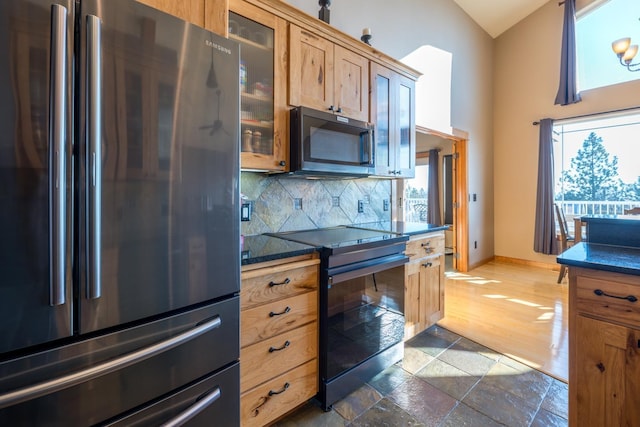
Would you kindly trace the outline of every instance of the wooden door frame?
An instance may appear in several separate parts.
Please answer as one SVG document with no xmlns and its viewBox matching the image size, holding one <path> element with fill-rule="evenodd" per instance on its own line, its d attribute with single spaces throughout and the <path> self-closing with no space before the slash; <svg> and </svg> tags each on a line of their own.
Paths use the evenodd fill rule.
<svg viewBox="0 0 640 427">
<path fill-rule="evenodd" d="M 419 126 L 416 126 L 416 132 L 435 136 L 452 141 L 453 160 L 452 164 L 453 168 L 453 227 L 455 250 L 453 262 L 454 269 L 461 272 L 467 272 L 469 267 L 468 211 L 468 159 L 467 154 L 468 132 L 453 128 L 451 134 Z"/>
</svg>

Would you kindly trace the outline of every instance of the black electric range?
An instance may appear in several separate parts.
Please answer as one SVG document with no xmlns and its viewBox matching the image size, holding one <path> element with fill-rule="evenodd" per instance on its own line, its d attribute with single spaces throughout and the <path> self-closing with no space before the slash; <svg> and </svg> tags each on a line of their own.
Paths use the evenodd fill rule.
<svg viewBox="0 0 640 427">
<path fill-rule="evenodd" d="M 405 321 L 404 316 L 404 265 L 409 259 L 404 253 L 409 236 L 391 232 L 350 226 L 337 227 L 270 234 L 276 237 L 316 247 L 320 252 L 321 264 L 319 290 L 319 389 L 318 398 L 326 411 L 334 403 L 360 387 L 380 372 L 402 359 Z"/>
</svg>

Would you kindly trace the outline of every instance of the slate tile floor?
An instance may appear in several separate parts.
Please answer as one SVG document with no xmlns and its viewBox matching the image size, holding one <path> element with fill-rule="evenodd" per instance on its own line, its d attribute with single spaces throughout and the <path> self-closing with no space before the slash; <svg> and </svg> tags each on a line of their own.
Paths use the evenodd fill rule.
<svg viewBox="0 0 640 427">
<path fill-rule="evenodd" d="M 324 412 L 313 400 L 277 423 L 278 427 L 302 426 L 306 427 L 345 426 L 353 427 L 366 426 L 432 426 L 449 427 L 472 426 L 524 426 L 541 427 L 568 426 L 568 389 L 566 384 L 436 325 L 406 342 L 404 359 L 378 375 L 365 385 L 334 405 L 332 411 Z"/>
</svg>

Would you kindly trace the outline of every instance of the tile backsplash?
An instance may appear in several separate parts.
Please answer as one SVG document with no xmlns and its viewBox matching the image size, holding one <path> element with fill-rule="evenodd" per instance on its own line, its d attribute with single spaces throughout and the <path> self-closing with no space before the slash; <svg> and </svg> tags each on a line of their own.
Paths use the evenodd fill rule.
<svg viewBox="0 0 640 427">
<path fill-rule="evenodd" d="M 385 200 L 389 202 L 391 195 L 391 180 L 379 179 L 339 179 L 311 180 L 300 178 L 282 177 L 250 172 L 241 172 L 241 192 L 252 205 L 251 221 L 240 222 L 242 234 L 247 236 L 270 232 L 291 231 L 372 222 L 391 221 L 391 210 L 385 210 Z M 358 201 L 362 201 L 362 213 L 358 212 Z"/>
</svg>

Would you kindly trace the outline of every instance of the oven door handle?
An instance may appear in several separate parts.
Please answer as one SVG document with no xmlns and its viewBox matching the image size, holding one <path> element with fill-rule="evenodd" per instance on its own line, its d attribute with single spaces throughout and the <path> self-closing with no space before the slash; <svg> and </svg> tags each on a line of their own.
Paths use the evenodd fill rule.
<svg viewBox="0 0 640 427">
<path fill-rule="evenodd" d="M 331 285 L 335 284 L 366 275 L 375 273 L 389 269 L 406 264 L 409 260 L 409 257 L 400 254 L 390 257 L 386 257 L 378 263 L 370 264 L 364 267 L 335 274 L 329 274 L 328 279 L 329 284 Z"/>
</svg>

